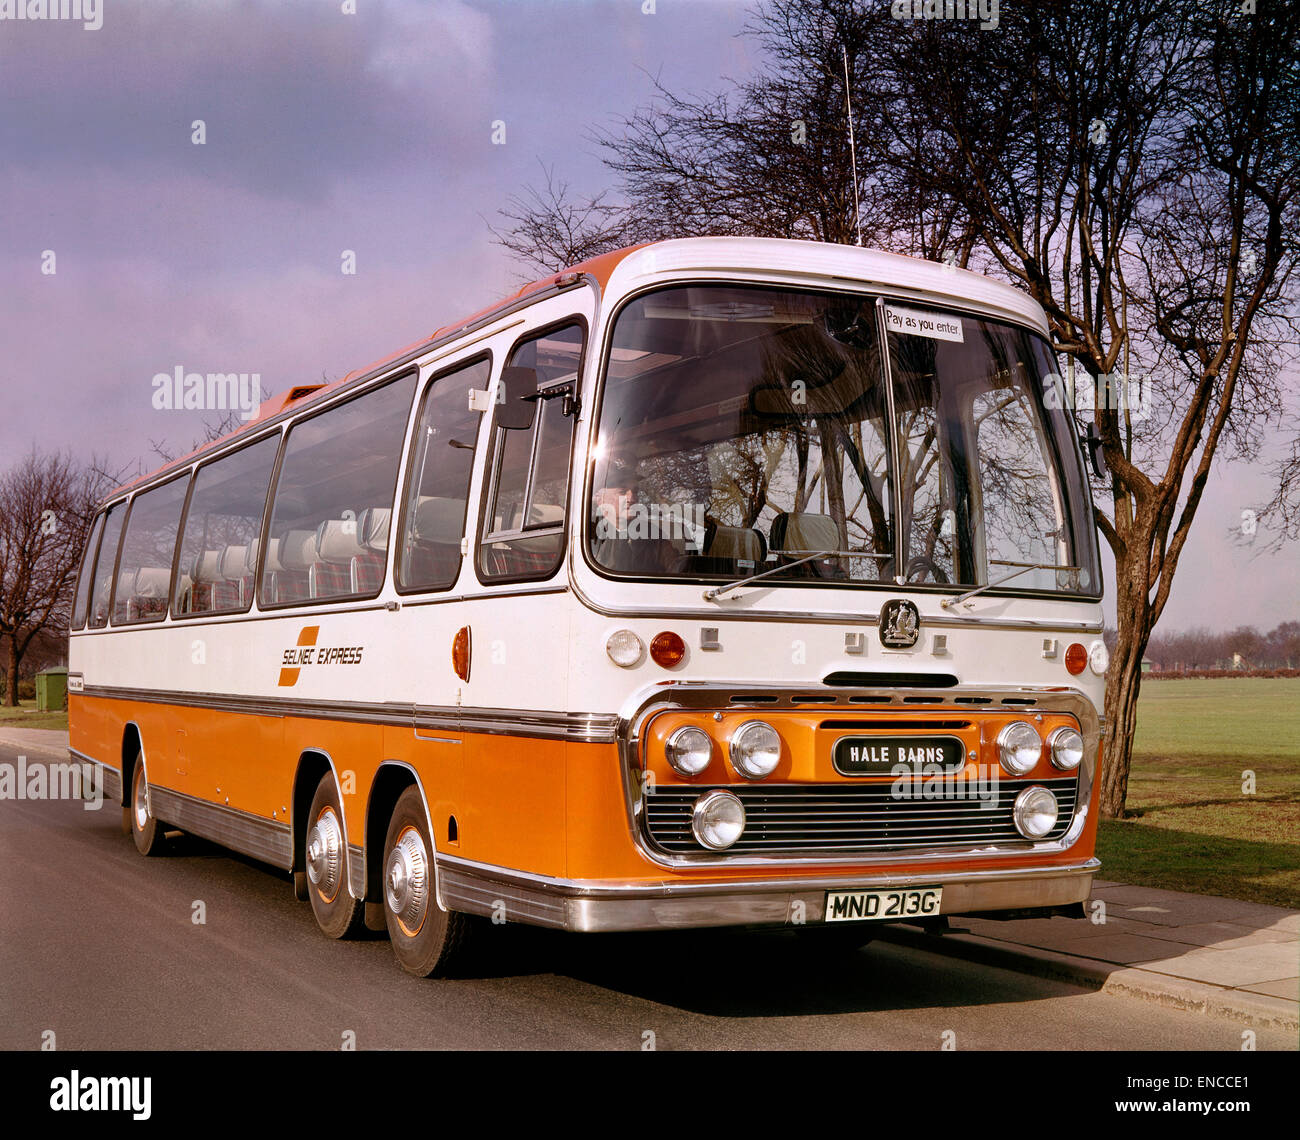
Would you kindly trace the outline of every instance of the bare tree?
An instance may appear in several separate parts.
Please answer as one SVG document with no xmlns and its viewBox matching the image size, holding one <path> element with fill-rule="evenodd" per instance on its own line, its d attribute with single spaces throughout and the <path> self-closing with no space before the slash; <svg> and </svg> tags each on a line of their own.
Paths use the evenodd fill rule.
<svg viewBox="0 0 1300 1140">
<path fill-rule="evenodd" d="M 980 269 L 1021 286 L 1041 304 L 1084 406 L 1075 415 L 1096 424 L 1109 470 L 1095 521 L 1115 555 L 1118 631 L 1106 685 L 1107 729 L 1100 808 L 1107 817 L 1124 811 L 1143 652 L 1165 605 L 1213 463 L 1222 453 L 1252 458 L 1269 428 L 1282 423 L 1284 396 L 1279 380 L 1296 347 L 1294 284 L 1300 251 L 1300 8 L 1286 4 L 1164 0 L 1050 0 L 1003 9 L 998 27 L 983 32 L 969 20 L 893 20 L 890 5 L 853 0 L 765 0 L 750 25 L 769 62 L 761 75 L 723 94 L 695 98 L 659 90 L 657 101 L 598 139 L 619 182 L 628 230 L 646 234 L 723 233 L 800 237 L 875 244 Z M 1292 489 L 1273 509 L 1293 531 L 1300 474 L 1293 459 L 1277 471 Z M 844 72 L 848 71 L 857 155 L 849 153 Z"/>
<path fill-rule="evenodd" d="M 552 169 L 543 166 L 545 184 L 542 189 L 526 188 L 521 196 L 512 196 L 500 216 L 510 225 L 501 230 L 488 226 L 497 241 L 537 274 L 546 275 L 613 249 L 635 243 L 638 239 L 627 211 L 606 201 L 607 193 L 574 201 L 567 182 L 557 182 Z"/>
<path fill-rule="evenodd" d="M 67 455 L 43 455 L 33 450 L 27 457 L 0 477 L 0 641 L 6 649 L 6 704 L 17 706 L 19 669 L 28 650 L 42 638 L 64 633 L 69 623 L 74 583 L 97 502 L 112 487 L 112 480 L 94 466 L 83 467 Z"/>
</svg>

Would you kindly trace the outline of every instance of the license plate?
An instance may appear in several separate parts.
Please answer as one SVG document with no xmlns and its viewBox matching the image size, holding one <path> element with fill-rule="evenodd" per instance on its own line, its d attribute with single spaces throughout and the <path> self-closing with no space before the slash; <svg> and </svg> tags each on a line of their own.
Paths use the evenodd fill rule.
<svg viewBox="0 0 1300 1140">
<path fill-rule="evenodd" d="M 941 910 L 942 887 L 900 889 L 826 892 L 825 922 L 880 920 L 904 920 L 910 918 L 939 916 Z"/>
<path fill-rule="evenodd" d="M 831 761 L 836 771 L 845 776 L 890 776 L 895 765 L 904 764 L 911 771 L 914 765 L 923 770 L 925 765 L 938 765 L 946 772 L 961 770 L 965 765 L 964 744 L 959 738 L 951 736 L 846 736 L 835 740 Z"/>
</svg>

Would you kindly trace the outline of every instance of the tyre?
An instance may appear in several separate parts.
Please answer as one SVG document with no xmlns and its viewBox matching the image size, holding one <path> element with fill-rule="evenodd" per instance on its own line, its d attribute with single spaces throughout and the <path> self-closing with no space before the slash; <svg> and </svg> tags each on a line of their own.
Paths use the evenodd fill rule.
<svg viewBox="0 0 1300 1140">
<path fill-rule="evenodd" d="M 419 789 L 412 784 L 399 797 L 388 826 L 384 848 L 384 911 L 386 924 L 397 961 L 406 972 L 419 977 L 446 976 L 468 957 L 467 947 L 475 924 L 470 915 L 439 909 L 436 897 L 434 850 Z"/>
<path fill-rule="evenodd" d="M 318 785 L 309 810 L 309 824 L 303 851 L 307 882 L 307 894 L 319 927 L 326 936 L 336 940 L 358 935 L 364 926 L 363 901 L 352 897 L 347 884 L 347 858 L 342 809 L 332 773 L 326 773 Z"/>
<path fill-rule="evenodd" d="M 124 825 L 128 828 L 138 851 L 145 856 L 155 856 L 162 852 L 165 841 L 165 829 L 163 824 L 153 816 L 150 807 L 148 786 L 142 753 L 137 751 L 132 768 L 131 791 L 124 809 Z"/>
</svg>

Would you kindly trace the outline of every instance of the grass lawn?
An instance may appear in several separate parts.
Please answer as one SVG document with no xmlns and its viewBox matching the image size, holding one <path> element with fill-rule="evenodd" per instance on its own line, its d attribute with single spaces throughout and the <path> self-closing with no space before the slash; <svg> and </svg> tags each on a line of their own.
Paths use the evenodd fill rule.
<svg viewBox="0 0 1300 1140">
<path fill-rule="evenodd" d="M 1127 800 L 1130 819 L 1101 822 L 1098 847 L 1103 879 L 1218 895 L 1300 909 L 1300 678 L 1219 678 L 1144 682 L 1142 689 Z M 1242 791 L 1247 771 L 1254 774 L 1254 794 Z"/>
<path fill-rule="evenodd" d="M 0 727 L 17 727 L 68 730 L 68 715 L 66 711 L 48 712 L 38 712 L 35 700 L 24 700 L 20 698 L 18 708 L 12 708 L 0 702 Z"/>
</svg>

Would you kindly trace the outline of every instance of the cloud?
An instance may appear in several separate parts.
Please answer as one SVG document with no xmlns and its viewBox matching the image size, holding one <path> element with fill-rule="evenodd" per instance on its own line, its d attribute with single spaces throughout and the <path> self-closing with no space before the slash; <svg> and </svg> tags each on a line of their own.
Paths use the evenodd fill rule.
<svg viewBox="0 0 1300 1140">
<path fill-rule="evenodd" d="M 10 167 L 56 171 L 71 181 L 92 184 L 99 170 L 134 170 L 143 178 L 194 172 L 217 183 L 302 201 L 323 200 L 345 172 L 394 169 L 415 149 L 451 157 L 481 142 L 477 103 L 491 68 L 491 24 L 460 2 L 360 4 L 358 15 L 344 15 L 339 4 L 294 0 L 110 5 L 100 32 L 85 32 L 75 25 L 33 22 L 6 24 L 0 45 L 0 150 Z M 207 143 L 192 145 L 192 123 L 203 120 Z"/>
</svg>

